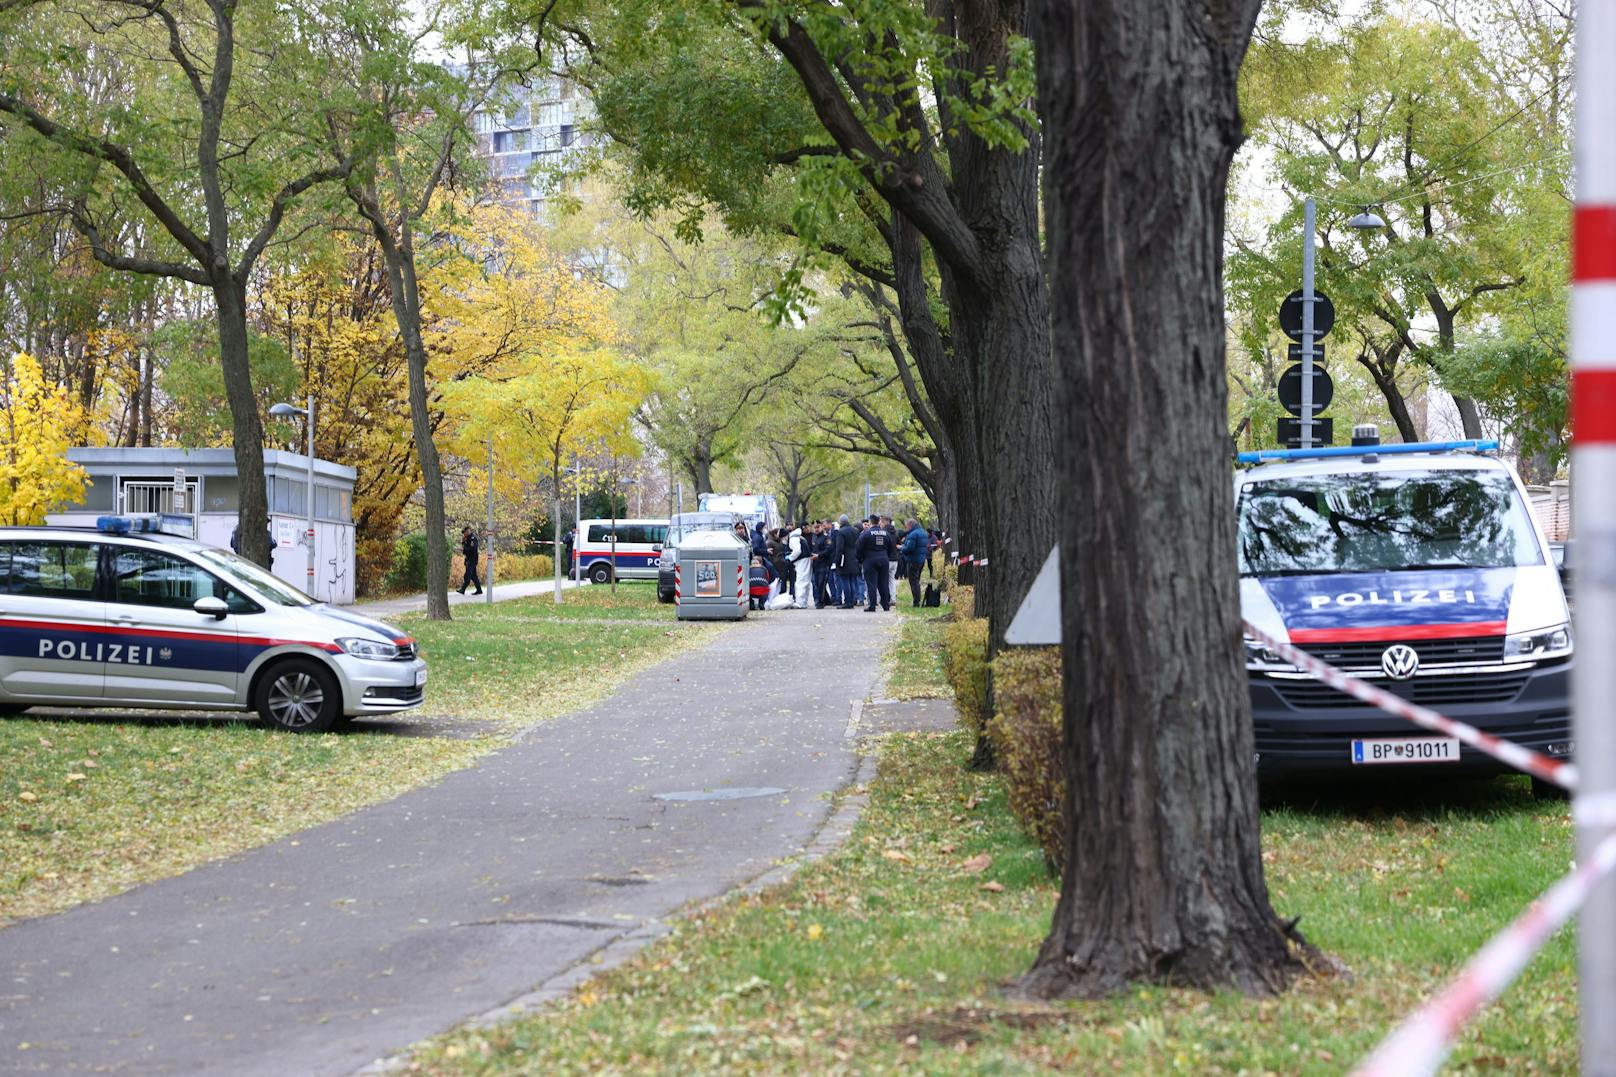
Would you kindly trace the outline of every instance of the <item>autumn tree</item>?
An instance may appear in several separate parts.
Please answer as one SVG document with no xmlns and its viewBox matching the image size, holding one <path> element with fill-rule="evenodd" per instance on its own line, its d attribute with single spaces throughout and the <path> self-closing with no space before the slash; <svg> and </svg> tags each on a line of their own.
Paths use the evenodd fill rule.
<svg viewBox="0 0 1616 1077">
<path fill-rule="evenodd" d="M 7 154 L 66 155 L 82 163 L 77 183 L 61 208 L 100 263 L 112 269 L 182 281 L 207 289 L 213 296 L 222 370 L 233 417 L 233 441 L 240 484 L 244 552 L 264 564 L 269 558 L 261 420 L 253 402 L 248 353 L 248 283 L 266 250 L 305 191 L 350 172 L 353 160 L 323 161 L 317 137 L 327 121 L 350 104 L 331 95 L 324 58 L 310 48 L 315 17 L 251 0 L 207 0 L 195 11 L 172 0 L 118 0 L 88 8 L 38 0 L 0 6 L 0 111 Z M 133 69 L 134 100 L 100 101 L 80 92 L 87 74 L 110 62 Z M 107 222 L 136 205 L 147 228 L 119 236 Z"/>
<path fill-rule="evenodd" d="M 1280 298 L 1295 286 L 1300 258 L 1300 204 L 1303 193 L 1320 199 L 1319 284 L 1337 304 L 1338 328 L 1326 343 L 1337 363 L 1354 362 L 1373 379 L 1403 440 L 1415 440 L 1415 425 L 1404 389 L 1411 381 L 1438 385 L 1452 393 L 1465 437 L 1482 437 L 1482 401 L 1527 412 L 1493 410 L 1521 424 L 1522 446 L 1541 449 L 1557 439 L 1564 420 L 1563 397 L 1563 335 L 1556 315 L 1566 274 L 1569 143 L 1563 97 L 1569 85 L 1569 64 L 1532 36 L 1502 38 L 1491 54 L 1482 39 L 1447 21 L 1388 18 L 1343 19 L 1298 43 L 1277 31 L 1262 36 L 1242 78 L 1257 140 L 1272 153 L 1272 172 L 1293 203 L 1262 236 L 1239 235 L 1230 268 L 1232 295 L 1258 325 L 1271 329 Z M 1512 86 L 1504 78 L 1523 50 L 1550 66 Z M 1386 228 L 1357 234 L 1343 222 L 1366 208 L 1385 219 Z M 1532 392 L 1533 381 L 1546 373 L 1562 390 L 1541 400 Z M 1468 358 L 1474 355 L 1477 376 L 1469 376 Z"/>
<path fill-rule="evenodd" d="M 1243 134 L 1235 84 L 1260 0 L 1034 0 L 1052 314 L 1063 450 L 1055 459 L 1060 482 L 1063 705 L 1068 834 L 1060 897 L 1047 938 L 1022 988 L 1037 996 L 1092 996 L 1118 992 L 1135 981 L 1276 993 L 1303 971 L 1297 935 L 1272 910 L 1263 876 L 1251 722 L 1243 664 L 1224 378 L 1223 237 L 1227 173 Z"/>
<path fill-rule="evenodd" d="M 21 352 L 12 358 L 0 383 L 0 515 L 0 524 L 15 526 L 44 524 L 46 513 L 59 506 L 82 501 L 88 477 L 84 469 L 67 458 L 67 449 L 84 443 L 92 417 L 61 387 L 48 384 L 37 360 Z"/>
<path fill-rule="evenodd" d="M 1053 543 L 1053 434 L 1046 300 L 1037 201 L 1037 130 L 1027 105 L 1032 93 L 1032 57 L 1025 38 L 1025 4 L 967 1 L 939 6 L 886 0 L 850 6 L 818 0 L 685 0 L 671 8 L 658 0 L 633 0 L 560 21 L 578 45 L 578 75 L 591 89 L 604 127 L 628 150 L 630 206 L 678 214 L 688 239 L 700 232 L 708 207 L 717 206 L 732 233 L 795 237 L 806 260 L 781 276 L 788 296 L 826 258 L 893 290 L 912 356 L 943 433 L 939 462 L 948 471 L 939 500 L 1001 579 L 1030 580 Z M 995 588 L 985 604 L 1000 636 L 1021 596 L 1017 587 Z"/>
</svg>

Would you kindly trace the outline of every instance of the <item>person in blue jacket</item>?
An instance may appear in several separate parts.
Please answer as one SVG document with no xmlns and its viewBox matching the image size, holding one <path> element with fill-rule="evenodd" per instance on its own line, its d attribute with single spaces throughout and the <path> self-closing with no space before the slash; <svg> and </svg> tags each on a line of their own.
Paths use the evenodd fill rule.
<svg viewBox="0 0 1616 1077">
<path fill-rule="evenodd" d="M 899 547 L 899 579 L 908 579 L 914 606 L 919 608 L 921 601 L 920 573 L 928 559 L 930 534 L 914 519 L 909 519 L 906 525 L 907 530 Z"/>
</svg>

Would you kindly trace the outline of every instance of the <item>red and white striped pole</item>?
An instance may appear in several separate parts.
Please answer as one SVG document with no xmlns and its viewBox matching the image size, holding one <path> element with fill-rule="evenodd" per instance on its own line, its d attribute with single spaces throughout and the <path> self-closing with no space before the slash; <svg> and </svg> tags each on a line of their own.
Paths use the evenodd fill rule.
<svg viewBox="0 0 1616 1077">
<path fill-rule="evenodd" d="M 1572 706 L 1579 784 L 1574 800 L 1579 860 L 1588 862 L 1616 819 L 1616 660 L 1616 485 L 1616 63 L 1616 0 L 1584 0 L 1576 13 L 1576 206 L 1573 229 L 1571 314 L 1573 527 L 1576 586 L 1575 637 L 1578 655 L 1572 678 Z M 1590 898 L 1579 920 L 1579 963 L 1583 1074 L 1616 1077 L 1616 886 L 1608 877 Z"/>
</svg>

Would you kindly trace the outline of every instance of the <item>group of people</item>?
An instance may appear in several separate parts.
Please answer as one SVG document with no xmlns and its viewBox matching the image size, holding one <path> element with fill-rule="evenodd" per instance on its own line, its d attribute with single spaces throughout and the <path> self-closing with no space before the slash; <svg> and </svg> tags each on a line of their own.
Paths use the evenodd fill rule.
<svg viewBox="0 0 1616 1077">
<path fill-rule="evenodd" d="M 750 544 L 753 554 L 749 593 L 754 608 L 828 608 L 853 609 L 861 604 L 866 612 L 891 609 L 895 581 L 908 580 L 915 606 L 921 605 L 921 569 L 931 570 L 933 552 L 941 546 L 944 537 L 910 518 L 900 533 L 890 517 L 874 515 L 854 523 L 844 514 L 834 523 L 828 520 L 801 523 L 769 531 L 759 522 L 748 535 L 744 523 L 736 526 L 737 535 Z M 773 595 L 790 596 L 786 601 L 770 600 Z"/>
</svg>

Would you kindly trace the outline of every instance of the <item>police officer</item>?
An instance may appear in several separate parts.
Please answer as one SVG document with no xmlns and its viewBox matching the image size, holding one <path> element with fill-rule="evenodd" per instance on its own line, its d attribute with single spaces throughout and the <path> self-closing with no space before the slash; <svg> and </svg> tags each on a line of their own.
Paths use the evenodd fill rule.
<svg viewBox="0 0 1616 1077">
<path fill-rule="evenodd" d="M 873 514 L 870 518 L 871 525 L 858 539 L 856 548 L 863 568 L 868 597 L 864 612 L 874 612 L 878 596 L 882 610 L 891 610 L 891 562 L 896 554 L 896 543 L 891 528 L 882 525 L 879 516 Z"/>
<path fill-rule="evenodd" d="M 468 585 L 476 588 L 474 594 L 483 594 L 479 576 L 479 543 L 476 533 L 469 527 L 464 527 L 462 534 L 461 545 L 464 563 L 464 577 L 458 593 L 464 594 Z"/>
<path fill-rule="evenodd" d="M 855 603 L 856 591 L 856 581 L 861 570 L 857 550 L 860 534 L 845 514 L 839 517 L 838 526 L 833 535 L 833 549 L 831 561 L 836 573 L 839 595 L 838 607 L 842 609 L 852 609 Z"/>
</svg>

